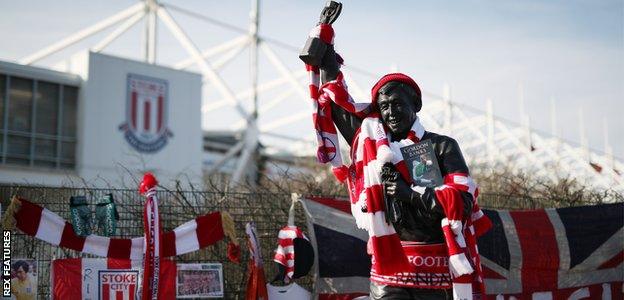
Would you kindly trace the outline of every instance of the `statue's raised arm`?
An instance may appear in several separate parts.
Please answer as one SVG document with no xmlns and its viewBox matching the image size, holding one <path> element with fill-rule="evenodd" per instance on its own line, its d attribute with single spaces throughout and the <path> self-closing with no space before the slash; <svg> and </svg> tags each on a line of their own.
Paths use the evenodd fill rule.
<svg viewBox="0 0 624 300">
<path fill-rule="evenodd" d="M 328 1 L 321 13 L 317 26 L 313 29 L 306 42 L 299 56 L 307 65 L 318 68 L 320 72 L 320 83 L 324 84 L 328 82 L 336 80 L 339 76 L 342 60 L 336 53 L 334 49 L 334 32 L 331 25 L 336 21 L 340 14 L 342 9 L 342 4 L 334 1 Z M 331 104 L 331 113 L 333 122 L 350 146 L 354 136 L 361 123 L 361 118 L 332 101 Z"/>
<path fill-rule="evenodd" d="M 301 60 L 305 62 L 307 65 L 316 66 L 320 66 L 327 50 L 328 46 L 332 46 L 332 42 L 324 41 L 319 37 L 311 36 L 308 39 L 299 56 Z M 342 9 L 342 4 L 334 1 L 328 1 L 326 5 L 323 9 L 320 16 L 318 25 L 324 24 L 331 25 L 336 21 Z"/>
</svg>

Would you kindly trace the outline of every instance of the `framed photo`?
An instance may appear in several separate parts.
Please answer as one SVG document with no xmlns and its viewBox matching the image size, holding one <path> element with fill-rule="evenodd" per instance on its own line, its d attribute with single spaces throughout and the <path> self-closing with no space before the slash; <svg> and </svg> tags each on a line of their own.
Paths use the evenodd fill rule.
<svg viewBox="0 0 624 300">
<path fill-rule="evenodd" d="M 196 263 L 194 264 L 177 264 L 176 289 L 176 294 L 177 298 L 185 299 L 186 298 L 222 298 L 224 295 L 222 263 Z"/>
<path fill-rule="evenodd" d="M 12 259 L 11 270 L 11 299 L 37 299 L 37 283 L 38 265 L 36 260 L 32 259 L 16 258 L 18 259 Z"/>
</svg>

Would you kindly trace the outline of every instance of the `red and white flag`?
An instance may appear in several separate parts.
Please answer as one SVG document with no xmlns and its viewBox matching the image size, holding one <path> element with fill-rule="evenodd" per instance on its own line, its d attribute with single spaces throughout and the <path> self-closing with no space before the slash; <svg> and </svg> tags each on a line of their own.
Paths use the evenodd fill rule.
<svg viewBox="0 0 624 300">
<path fill-rule="evenodd" d="M 246 232 L 248 236 L 248 244 L 250 253 L 249 270 L 246 293 L 246 300 L 268 300 L 268 294 L 266 286 L 266 282 L 259 242 L 256 231 L 255 224 L 252 222 L 246 224 Z"/>
<path fill-rule="evenodd" d="M 141 298 L 142 288 L 142 260 L 134 260 L 90 258 L 71 258 L 53 260 L 51 268 L 51 299 L 87 299 L 120 300 L 136 300 Z M 162 259 L 159 266 L 163 271 L 159 284 L 160 299 L 175 299 L 175 283 L 176 265 L 173 261 Z"/>
</svg>

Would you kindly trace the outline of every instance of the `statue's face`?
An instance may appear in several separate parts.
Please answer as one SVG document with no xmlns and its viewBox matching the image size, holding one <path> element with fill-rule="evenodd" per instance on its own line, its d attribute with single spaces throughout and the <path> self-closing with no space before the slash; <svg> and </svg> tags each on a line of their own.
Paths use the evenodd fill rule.
<svg viewBox="0 0 624 300">
<path fill-rule="evenodd" d="M 414 102 L 401 88 L 396 88 L 386 94 L 380 94 L 378 98 L 378 104 L 383 123 L 389 128 L 394 139 L 402 139 L 406 138 L 408 133 L 417 117 L 417 110 Z"/>
</svg>

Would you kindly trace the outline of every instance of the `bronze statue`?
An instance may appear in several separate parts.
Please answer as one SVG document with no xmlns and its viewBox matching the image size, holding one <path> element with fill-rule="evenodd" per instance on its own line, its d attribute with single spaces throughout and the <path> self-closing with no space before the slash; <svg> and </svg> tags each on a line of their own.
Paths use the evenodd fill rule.
<svg viewBox="0 0 624 300">
<path fill-rule="evenodd" d="M 339 15 L 342 6 L 330 1 L 322 12 L 319 24 L 307 42 L 300 57 L 312 71 L 317 67 L 320 71 L 318 110 L 315 122 L 331 110 L 331 121 L 351 147 L 352 164 L 348 169 L 348 180 L 353 212 L 359 227 L 367 229 L 371 238 L 368 249 L 373 248 L 373 266 L 371 272 L 370 299 L 447 299 L 472 297 L 473 285 L 482 292 L 484 285 L 478 283 L 480 268 L 476 252 L 476 242 L 467 246 L 466 242 L 475 238 L 465 231 L 473 224 L 474 214 L 481 213 L 475 203 L 475 190 L 469 178 L 469 171 L 458 144 L 453 138 L 424 130 L 417 116 L 423 104 L 420 88 L 409 76 L 399 73 L 389 74 L 381 78 L 372 90 L 370 107 L 363 109 L 354 109 L 340 70 L 342 59 L 334 50 L 332 24 Z M 425 187 L 416 185 L 410 179 L 409 173 L 396 149 L 402 146 L 427 141 L 431 142 L 434 154 L 445 182 L 442 187 Z M 327 122 L 317 126 L 321 153 L 327 147 L 323 135 L 327 128 Z M 384 223 L 377 220 L 377 206 L 383 207 L 384 222 L 388 223 L 387 231 Z M 406 257 L 405 262 L 387 260 L 388 255 Z M 383 204 L 376 204 L 376 194 L 383 194 Z M 387 245 L 397 245 L 394 236 L 400 238 L 400 247 L 391 249 Z M 362 158 L 357 155 L 363 151 L 373 155 Z M 377 166 L 377 173 L 371 174 L 372 166 Z M 321 161 L 326 162 L 334 159 L 330 157 Z"/>
</svg>

